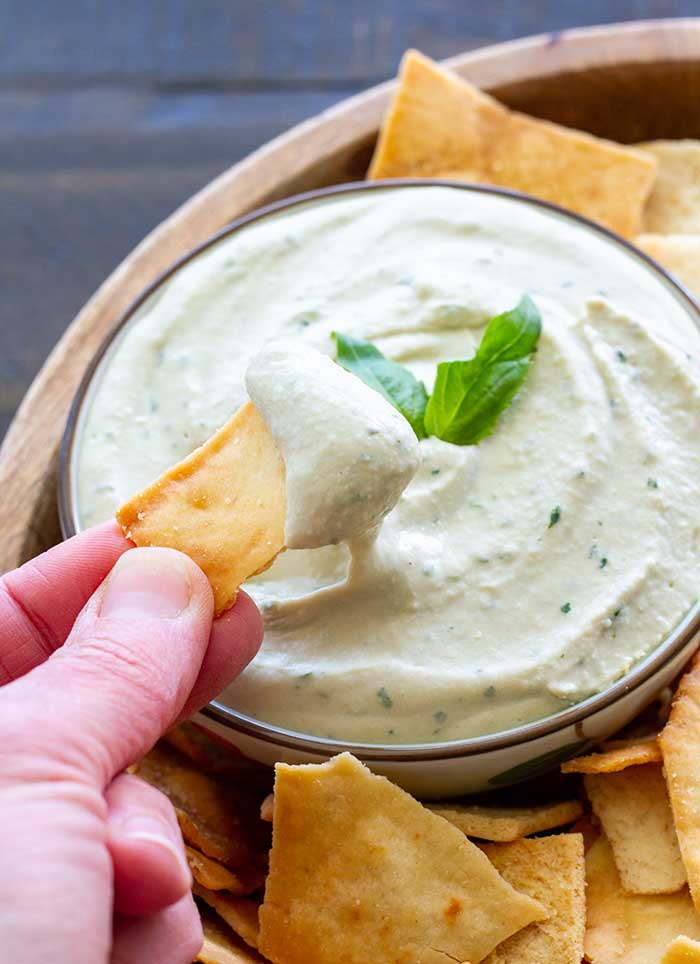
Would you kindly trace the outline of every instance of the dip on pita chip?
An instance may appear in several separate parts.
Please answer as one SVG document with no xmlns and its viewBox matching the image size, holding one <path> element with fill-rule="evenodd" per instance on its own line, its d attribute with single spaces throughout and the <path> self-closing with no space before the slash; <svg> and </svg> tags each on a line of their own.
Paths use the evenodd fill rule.
<svg viewBox="0 0 700 964">
<path fill-rule="evenodd" d="M 668 722 L 660 734 L 659 741 L 663 756 L 664 769 L 677 836 L 691 894 L 696 907 L 700 912 L 700 657 L 696 656 L 689 671 L 681 678 L 672 706 Z"/>
<path fill-rule="evenodd" d="M 610 845 L 606 837 L 602 835 L 586 854 L 587 898 L 587 913 L 586 934 L 584 943 L 586 960 L 593 964 L 647 964 L 661 960 L 667 944 L 679 934 L 685 934 L 694 939 L 700 938 L 700 922 L 686 887 L 671 895 L 645 895 L 627 894 L 622 888 Z"/>
<path fill-rule="evenodd" d="M 376 776 L 347 752 L 322 765 L 276 765 L 273 841 L 264 902 L 260 910 L 260 951 L 273 961 L 290 964 L 395 964 L 400 961 L 429 961 L 438 964 L 467 961 L 477 964 L 500 942 L 547 913 L 540 903 L 512 888 L 498 873 L 485 855 L 457 829 L 383 777 Z"/>
<path fill-rule="evenodd" d="M 204 937 L 203 945 L 196 959 L 196 964 L 264 964 L 264 959 L 254 950 L 248 946 L 214 913 L 199 903 L 199 907 Z"/>
<path fill-rule="evenodd" d="M 684 936 L 679 936 L 669 943 L 659 964 L 700 964 L 700 942 L 696 941 Z"/>
<path fill-rule="evenodd" d="M 686 875 L 679 848 L 662 770 L 660 764 L 648 764 L 629 768 L 616 773 L 586 775 L 584 779 L 585 788 L 594 810 L 610 843 L 623 888 L 629 893 L 642 894 L 674 893 L 686 884 Z"/>
<path fill-rule="evenodd" d="M 402 60 L 398 89 L 382 126 L 377 147 L 368 172 L 369 178 L 428 177 L 469 181 L 516 189 L 555 203 L 589 217 L 630 238 L 639 232 L 643 208 L 652 186 L 657 161 L 643 152 L 508 110 L 490 96 L 415 51 L 408 51 Z"/>
<path fill-rule="evenodd" d="M 160 743 L 133 769 L 136 774 L 166 794 L 175 808 L 181 830 L 186 842 L 207 856 L 217 860 L 236 872 L 260 871 L 264 867 L 265 854 L 269 838 L 269 827 L 259 819 L 258 803 L 231 786 L 221 784 L 199 771 L 177 753 Z"/>
<path fill-rule="evenodd" d="M 678 280 L 695 298 L 700 298 L 700 235 L 678 234 L 673 235 L 641 234 L 634 240 L 638 247 L 655 260 Z"/>
<path fill-rule="evenodd" d="M 561 773 L 609 773 L 622 771 L 628 767 L 653 763 L 661 762 L 661 750 L 655 737 L 654 739 L 631 743 L 624 746 L 572 759 L 561 764 Z"/>
<path fill-rule="evenodd" d="M 583 945 L 585 929 L 585 869 L 583 839 L 580 834 L 565 833 L 537 839 L 523 840 L 502 844 L 486 844 L 482 848 L 498 871 L 515 889 L 541 902 L 549 915 L 544 921 L 532 923 L 497 946 L 484 960 L 484 964 L 579 964 L 583 956 Z"/>
<path fill-rule="evenodd" d="M 654 184 L 643 214 L 643 232 L 663 234 L 687 234 L 700 233 L 700 140 L 659 140 L 636 145 L 639 149 L 656 158 L 658 164 Z"/>
<path fill-rule="evenodd" d="M 579 800 L 572 800 L 547 804 L 537 807 L 490 807 L 471 805 L 447 804 L 429 804 L 428 808 L 457 827 L 468 836 L 495 842 L 507 842 L 571 823 L 583 815 L 583 806 Z"/>
<path fill-rule="evenodd" d="M 158 546 L 178 549 L 193 559 L 205 573 L 213 589 L 216 615 L 233 605 L 240 584 L 253 575 L 267 569 L 284 547 L 286 500 L 284 463 L 265 421 L 252 403 L 246 403 L 208 441 L 162 475 L 118 510 L 117 519 L 127 537 L 138 546 Z"/>
<path fill-rule="evenodd" d="M 232 930 L 250 946 L 254 948 L 258 946 L 259 925 L 258 916 L 259 905 L 256 901 L 209 890 L 195 883 L 193 887 L 193 893 L 202 900 L 218 914 Z"/>
<path fill-rule="evenodd" d="M 187 844 L 185 849 L 188 863 L 194 880 L 204 888 L 213 891 L 225 890 L 232 894 L 239 896 L 247 895 L 261 888 L 264 884 L 265 876 L 261 868 L 251 868 L 235 873 L 217 861 L 209 857 Z"/>
</svg>

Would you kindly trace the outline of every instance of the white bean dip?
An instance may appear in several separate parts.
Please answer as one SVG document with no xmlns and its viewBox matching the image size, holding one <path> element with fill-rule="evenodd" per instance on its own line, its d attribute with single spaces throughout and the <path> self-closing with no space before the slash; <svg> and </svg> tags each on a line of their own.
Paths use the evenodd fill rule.
<svg viewBox="0 0 700 964">
<path fill-rule="evenodd" d="M 192 261 L 150 297 L 107 354 L 87 401 L 76 465 L 78 511 L 82 528 L 110 517 L 118 505 L 207 438 L 248 397 L 243 377 L 251 360 L 269 340 L 283 338 L 333 356 L 332 330 L 371 340 L 384 354 L 408 367 L 431 388 L 438 361 L 472 356 L 488 320 L 530 293 L 542 315 L 542 336 L 526 384 L 488 438 L 476 446 L 459 447 L 431 438 L 420 441 L 420 468 L 380 527 L 339 546 L 287 551 L 247 588 L 263 611 L 267 632 L 260 654 L 222 698 L 241 712 L 288 729 L 335 739 L 396 744 L 450 740 L 493 732 L 543 718 L 606 688 L 657 646 L 697 599 L 700 575 L 700 339 L 687 310 L 666 284 L 618 244 L 543 207 L 456 188 L 422 186 L 369 191 L 300 206 L 245 227 Z M 323 394 L 310 372 L 308 395 L 280 432 L 294 445 L 303 445 L 308 405 L 323 408 Z M 289 522 L 297 533 L 309 503 Z"/>
</svg>

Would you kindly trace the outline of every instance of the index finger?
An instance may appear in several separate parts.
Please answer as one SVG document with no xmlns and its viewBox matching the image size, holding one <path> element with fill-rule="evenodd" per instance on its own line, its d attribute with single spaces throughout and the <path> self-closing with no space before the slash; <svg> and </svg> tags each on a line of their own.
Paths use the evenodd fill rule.
<svg viewBox="0 0 700 964">
<path fill-rule="evenodd" d="M 131 546 L 115 522 L 108 522 L 85 531 L 62 543 L 0 578 L 0 686 L 22 676 L 41 663 L 66 640 L 79 613 L 110 571 L 119 557 Z"/>
</svg>

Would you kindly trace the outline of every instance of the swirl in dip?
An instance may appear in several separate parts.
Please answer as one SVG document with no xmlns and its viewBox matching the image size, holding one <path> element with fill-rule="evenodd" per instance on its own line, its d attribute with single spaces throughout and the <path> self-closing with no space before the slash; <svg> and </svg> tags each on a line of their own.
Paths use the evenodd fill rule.
<svg viewBox="0 0 700 964">
<path fill-rule="evenodd" d="M 700 574 L 700 336 L 674 291 L 619 243 L 563 215 L 517 199 L 456 188 L 422 186 L 371 190 L 309 203 L 260 220 L 217 243 L 177 272 L 146 301 L 106 355 L 88 398 L 77 459 L 79 523 L 84 527 L 110 517 L 118 505 L 207 438 L 245 399 L 244 375 L 251 359 L 271 338 L 292 338 L 332 355 L 332 330 L 372 340 L 383 353 L 410 368 L 430 389 L 438 361 L 471 356 L 487 322 L 529 292 L 542 314 L 543 334 L 526 385 L 486 440 L 470 448 L 424 438 L 419 470 L 377 532 L 337 546 L 287 552 L 246 587 L 264 612 L 267 633 L 260 654 L 222 699 L 245 714 L 295 731 L 343 740 L 398 744 L 450 740 L 498 731 L 550 715 L 609 686 L 657 646 L 695 601 Z M 320 409 L 325 402 L 308 371 L 309 396 Z M 330 476 L 318 473 L 318 501 L 323 504 Z"/>
</svg>

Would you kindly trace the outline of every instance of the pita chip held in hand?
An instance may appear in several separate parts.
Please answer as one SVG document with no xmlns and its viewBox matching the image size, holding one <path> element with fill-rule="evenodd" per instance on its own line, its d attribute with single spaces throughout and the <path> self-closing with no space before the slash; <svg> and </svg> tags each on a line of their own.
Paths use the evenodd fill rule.
<svg viewBox="0 0 700 964">
<path fill-rule="evenodd" d="M 408 421 L 376 391 L 313 348 L 287 341 L 272 344 L 252 360 L 245 381 L 251 398 L 210 439 L 120 508 L 116 516 L 126 536 L 139 546 L 167 546 L 184 552 L 200 566 L 213 586 L 216 615 L 233 605 L 240 583 L 269 567 L 283 548 L 314 548 L 351 539 L 377 527 L 395 504 L 419 466 L 419 443 Z"/>
</svg>

